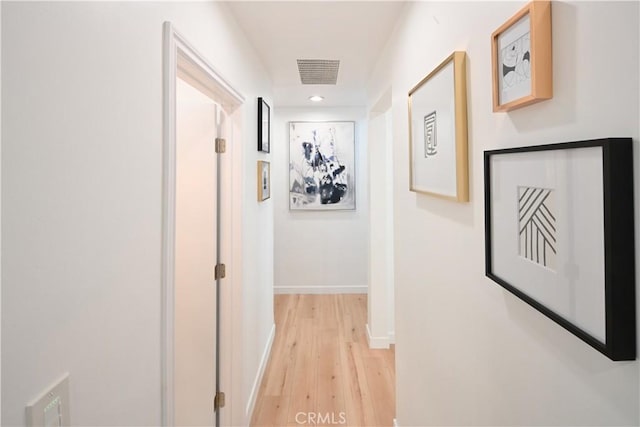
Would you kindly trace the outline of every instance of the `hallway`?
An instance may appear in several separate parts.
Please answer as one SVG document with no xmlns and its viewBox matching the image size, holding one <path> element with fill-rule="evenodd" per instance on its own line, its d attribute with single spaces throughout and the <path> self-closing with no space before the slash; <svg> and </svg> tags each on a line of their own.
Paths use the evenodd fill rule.
<svg viewBox="0 0 640 427">
<path fill-rule="evenodd" d="M 214 425 L 217 415 L 223 427 L 331 425 L 368 426 L 640 426 L 640 360 L 615 361 L 602 351 L 617 347 L 622 330 L 626 349 L 640 343 L 638 268 L 640 264 L 640 0 L 628 1 L 224 1 L 168 2 L 0 1 L 0 256 L 0 426 L 28 426 L 27 408 L 48 407 L 69 417 L 68 426 L 177 426 L 186 410 L 208 418 L 197 425 Z M 209 222 L 201 237 L 208 241 L 196 282 L 181 278 L 193 298 L 176 298 L 176 275 L 199 259 L 175 248 L 175 218 L 184 218 L 176 206 L 176 78 L 191 78 L 205 96 L 226 92 L 221 109 L 234 105 L 226 133 L 206 136 L 211 145 L 191 154 L 202 164 L 226 160 L 217 170 L 230 178 L 217 204 L 192 203 L 200 215 L 225 207 L 220 229 Z M 557 243 L 555 269 L 532 261 L 520 252 L 520 189 L 552 190 Z M 319 178 L 335 182 L 344 158 L 342 148 L 354 172 L 344 182 L 355 191 L 355 204 L 332 211 L 290 208 L 306 185 L 322 201 Z M 633 140 L 633 174 L 603 162 L 611 154 L 596 146 L 587 156 L 554 155 L 548 146 L 616 137 Z M 299 123 L 315 123 L 312 131 L 324 130 L 326 123 L 354 123 L 346 139 L 291 133 Z M 447 199 L 439 189 L 455 184 L 468 187 L 468 201 Z M 608 300 L 633 290 L 634 316 Z M 212 326 L 214 289 L 230 301 L 215 312 L 223 319 Z M 511 90 L 517 110 L 501 111 L 494 102 Z M 510 172 L 490 172 L 495 152 L 512 152 L 502 163 Z M 633 253 L 635 276 L 610 267 Z M 619 221 L 607 205 L 619 202 L 636 226 Z M 180 367 L 190 368 L 205 363 L 194 382 L 180 380 Z M 202 70 L 213 71 L 218 90 L 200 86 Z M 208 168 L 206 177 L 184 185 L 192 195 L 214 177 Z M 180 312 L 202 320 L 182 334 Z M 551 20 L 536 20 L 535 4 L 552 7 Z M 266 178 L 258 166 L 268 165 L 269 198 L 259 197 Z M 633 246 L 610 258 L 611 241 Z M 175 387 L 198 394 L 197 400 L 180 400 Z M 439 67 L 462 52 L 464 65 Z M 553 87 L 553 97 L 539 96 L 538 86 Z M 224 244 L 213 252 L 213 227 Z M 311 175 L 295 170 L 309 159 Z M 587 342 L 575 331 L 597 331 Z M 622 294 L 609 283 L 623 277 Z M 369 350 L 369 343 L 381 348 L 393 342 L 393 350 Z M 544 294 L 546 301 L 537 302 L 530 290 Z M 229 366 L 210 376 L 216 363 Z M 611 182 L 609 172 L 625 179 Z M 174 268 L 182 253 L 184 267 Z"/>
<path fill-rule="evenodd" d="M 323 425 L 374 426 L 393 426 L 395 402 L 395 371 L 394 350 L 370 350 L 366 340 L 367 297 L 363 294 L 335 294 L 331 295 L 275 295 L 276 334 L 270 360 L 265 372 L 251 425 L 256 426 Z"/>
</svg>

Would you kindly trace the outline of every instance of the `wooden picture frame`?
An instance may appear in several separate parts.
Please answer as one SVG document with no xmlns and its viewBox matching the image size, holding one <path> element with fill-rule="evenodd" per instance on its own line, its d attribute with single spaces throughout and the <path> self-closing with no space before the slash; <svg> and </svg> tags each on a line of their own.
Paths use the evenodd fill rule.
<svg viewBox="0 0 640 427">
<path fill-rule="evenodd" d="M 636 360 L 635 257 L 633 166 L 633 144 L 631 138 L 609 138 L 595 140 L 484 151 L 485 197 L 485 260 L 486 276 L 594 348 L 614 361 Z"/>
<path fill-rule="evenodd" d="M 270 107 L 263 98 L 259 97 L 258 100 L 258 129 L 257 133 L 258 139 L 258 151 L 269 153 L 270 151 Z"/>
<path fill-rule="evenodd" d="M 257 177 L 258 201 L 264 201 L 270 198 L 271 183 L 270 182 L 270 162 L 258 160 L 257 165 Z"/>
<path fill-rule="evenodd" d="M 409 125 L 410 175 L 410 191 L 431 195 L 458 202 L 469 202 L 468 145 L 466 69 L 466 53 L 462 51 L 455 51 L 408 92 Z"/>
<path fill-rule="evenodd" d="M 491 36 L 492 52 L 493 112 L 506 112 L 552 98 L 553 94 L 552 73 L 551 1 L 536 1 L 530 2 L 495 31 Z"/>
</svg>

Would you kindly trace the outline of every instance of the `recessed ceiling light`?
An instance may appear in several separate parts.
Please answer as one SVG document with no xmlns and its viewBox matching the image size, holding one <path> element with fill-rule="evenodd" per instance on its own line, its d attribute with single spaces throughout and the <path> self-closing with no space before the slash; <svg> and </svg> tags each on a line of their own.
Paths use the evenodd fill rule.
<svg viewBox="0 0 640 427">
<path fill-rule="evenodd" d="M 309 99 L 310 100 L 314 102 L 319 102 L 324 100 L 324 97 L 317 95 L 313 95 L 315 96 L 310 96 Z"/>
</svg>

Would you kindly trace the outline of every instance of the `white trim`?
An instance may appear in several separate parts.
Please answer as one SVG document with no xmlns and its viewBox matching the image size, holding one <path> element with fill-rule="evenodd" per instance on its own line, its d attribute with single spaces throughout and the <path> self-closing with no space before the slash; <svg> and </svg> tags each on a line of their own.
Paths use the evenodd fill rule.
<svg viewBox="0 0 640 427">
<path fill-rule="evenodd" d="M 388 338 L 389 340 L 389 344 L 395 344 L 395 332 L 393 331 L 391 332 L 389 332 L 389 336 Z"/>
<path fill-rule="evenodd" d="M 368 290 L 368 286 L 282 286 L 276 285 L 274 288 L 274 294 L 367 294 Z"/>
<path fill-rule="evenodd" d="M 250 421 L 253 413 L 262 381 L 264 376 L 265 370 L 270 358 L 273 343 L 276 331 L 276 327 L 273 323 L 267 343 L 263 352 L 259 367 L 249 396 L 246 408 L 245 415 L 246 420 Z"/>
<path fill-rule="evenodd" d="M 163 62 L 164 73 L 163 140 L 164 163 L 163 170 L 162 268 L 162 349 L 161 353 L 162 375 L 161 408 L 162 412 L 161 421 L 162 426 L 174 426 L 173 376 L 174 358 L 173 346 L 174 334 L 174 296 L 175 222 L 175 186 L 170 185 L 171 181 L 175 183 L 176 99 L 177 47 L 171 24 L 165 22 L 164 27 L 163 51 L 164 55 Z"/>
<path fill-rule="evenodd" d="M 2 67 L 1 62 L 1 45 L 2 47 L 1 38 L 2 7 L 2 3 L 0 0 L 0 101 L 1 101 L 2 97 L 1 80 L 1 71 Z M 0 331 L 2 330 L 1 323 L 2 316 L 1 313 L 1 297 L 2 293 L 1 268 L 0 264 Z M 2 101 L 0 103 L 0 165 L 1 163 L 1 153 L 2 149 L 1 132 L 2 125 L 1 124 L 1 116 L 2 118 L 1 109 Z M 0 361 L 1 359 L 2 350 L 1 337 L 1 332 L 0 334 Z M 1 239 L 0 237 L 0 260 L 2 258 Z M 2 413 L 1 409 L 2 405 L 0 403 L 0 423 L 2 419 Z M 2 228 L 1 213 L 0 215 L 0 236 Z M 0 402 L 2 402 L 2 394 L 1 390 L 2 388 L 0 385 Z M 0 384 L 2 384 L 2 380 L 1 369 L 0 370 Z M 0 190 L 1 188 L 1 178 L 0 180 Z M 1 190 L 0 192 L 0 202 L 1 200 Z M 0 203 L 0 213 L 1 211 L 1 201 Z M 1 166 L 0 168 L 0 177 L 1 175 Z"/>
<path fill-rule="evenodd" d="M 173 38 L 175 45 L 178 49 L 174 53 L 180 56 L 181 61 L 175 63 L 179 73 L 184 73 L 188 76 L 192 77 L 198 85 L 208 92 L 213 92 L 216 97 L 222 98 L 222 105 L 230 114 L 243 104 L 245 99 L 202 55 L 179 33 L 178 33 L 170 22 L 164 22 L 165 35 Z M 208 81 L 212 81 L 215 85 L 211 85 Z"/>
<path fill-rule="evenodd" d="M 368 324 L 366 324 L 367 340 L 370 349 L 389 349 L 390 341 L 389 337 L 375 337 L 371 336 L 371 332 Z"/>
<path fill-rule="evenodd" d="M 161 360 L 161 422 L 163 426 L 173 426 L 175 422 L 174 415 L 174 335 L 175 273 L 174 269 L 175 257 L 175 218 L 176 142 L 176 79 L 180 77 L 195 85 L 221 104 L 231 114 L 244 102 L 244 98 L 209 64 L 199 52 L 195 49 L 178 33 L 170 22 L 165 22 L 163 26 L 163 149 L 162 264 L 162 309 Z M 233 289 L 242 285 L 231 276 L 228 283 Z M 232 179 L 232 186 L 242 184 L 234 182 L 235 174 Z M 234 264 L 242 261 L 234 258 Z M 235 201 L 230 209 L 235 209 Z M 232 375 L 236 368 L 232 366 Z"/>
<path fill-rule="evenodd" d="M 228 400 L 232 422 L 226 425 L 248 425 L 243 418 L 245 397 L 243 383 L 244 385 L 244 325 L 243 268 L 242 264 L 243 256 L 243 196 L 243 187 L 244 183 L 243 168 L 244 150 L 243 146 L 242 109 L 238 109 L 230 116 L 232 128 L 230 140 L 240 142 L 238 143 L 228 144 L 228 154 L 232 160 L 230 175 L 231 179 L 231 191 L 224 194 L 226 198 L 224 203 L 230 203 L 231 207 L 230 215 L 223 215 L 223 229 L 231 231 L 231 238 L 223 241 L 231 247 L 222 249 L 230 256 L 227 267 L 227 276 L 231 281 L 226 288 L 227 294 L 231 298 L 226 307 L 228 313 L 227 317 L 231 319 L 231 330 L 224 331 L 231 334 L 225 342 L 229 342 L 226 355 L 233 363 L 234 367 L 231 372 L 231 384 L 236 386 L 231 388 Z"/>
<path fill-rule="evenodd" d="M 393 420 L 393 426 L 395 427 L 399 427 L 399 423 L 398 425 L 397 420 L 395 417 Z"/>
</svg>

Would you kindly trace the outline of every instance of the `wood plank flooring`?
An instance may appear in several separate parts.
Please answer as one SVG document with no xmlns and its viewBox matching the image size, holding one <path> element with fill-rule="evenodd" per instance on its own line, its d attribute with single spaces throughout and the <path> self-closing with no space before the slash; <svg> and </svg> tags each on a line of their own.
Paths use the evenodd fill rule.
<svg viewBox="0 0 640 427">
<path fill-rule="evenodd" d="M 395 413 L 395 370 L 394 349 L 376 350 L 369 349 L 366 336 L 367 300 L 364 294 L 341 294 L 337 295 L 275 295 L 276 334 L 270 360 L 267 366 L 253 415 L 251 426 L 392 426 Z"/>
</svg>

